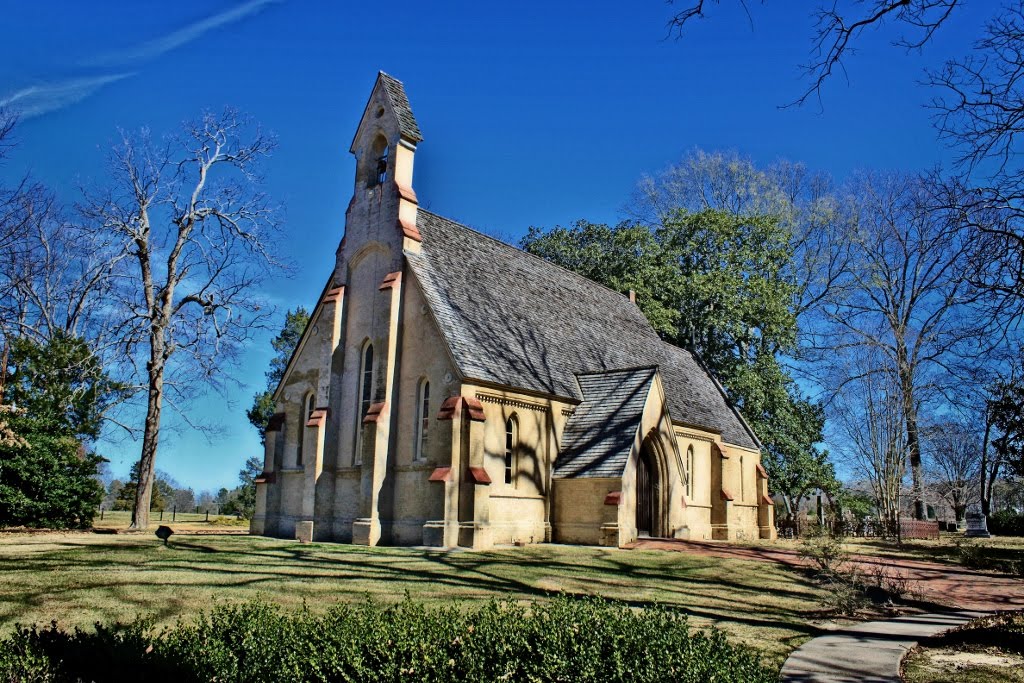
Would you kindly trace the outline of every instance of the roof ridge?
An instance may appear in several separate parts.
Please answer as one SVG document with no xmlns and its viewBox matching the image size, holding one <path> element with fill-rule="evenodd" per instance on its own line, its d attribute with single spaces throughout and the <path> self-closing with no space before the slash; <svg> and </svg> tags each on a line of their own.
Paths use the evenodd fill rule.
<svg viewBox="0 0 1024 683">
<path fill-rule="evenodd" d="M 565 267 L 513 245 L 459 222 L 423 208 L 419 207 L 418 212 L 428 214 L 483 237 L 495 243 L 536 260 L 548 266 L 562 271 L 576 278 L 601 288 L 617 296 L 622 297 L 628 300 L 628 296 L 603 284 Z M 657 332 L 641 312 L 642 316 L 652 331 Z"/>
</svg>

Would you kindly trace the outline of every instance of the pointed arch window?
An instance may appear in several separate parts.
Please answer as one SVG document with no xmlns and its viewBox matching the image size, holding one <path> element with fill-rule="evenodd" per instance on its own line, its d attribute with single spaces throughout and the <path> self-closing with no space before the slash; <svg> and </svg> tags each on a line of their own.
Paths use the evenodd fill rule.
<svg viewBox="0 0 1024 683">
<path fill-rule="evenodd" d="M 425 377 L 419 384 L 417 405 L 416 442 L 414 459 L 418 461 L 425 460 L 429 434 L 430 409 L 429 405 L 430 401 L 430 383 Z"/>
<path fill-rule="evenodd" d="M 362 422 L 367 413 L 372 402 L 374 359 L 373 345 L 367 341 L 362 356 L 359 387 L 357 398 L 357 409 L 355 430 L 357 435 L 353 460 L 354 465 L 361 463 L 362 436 L 363 426 Z"/>
<path fill-rule="evenodd" d="M 389 163 L 390 149 L 386 138 L 382 135 L 377 135 L 369 147 L 368 154 L 362 165 L 362 172 L 367 188 L 373 188 L 386 182 Z"/>
<path fill-rule="evenodd" d="M 693 499 L 694 454 L 694 450 L 692 445 L 689 444 L 686 455 L 686 495 L 687 499 Z"/>
<path fill-rule="evenodd" d="M 504 459 L 504 483 L 507 485 L 513 485 L 514 479 L 515 462 L 516 450 L 518 446 L 518 425 L 515 415 L 509 417 L 506 423 L 506 437 Z"/>
<path fill-rule="evenodd" d="M 303 465 L 304 447 L 304 443 L 306 435 L 306 425 L 311 417 L 314 409 L 314 394 L 310 391 L 304 398 L 300 410 L 297 436 L 296 467 Z"/>
</svg>

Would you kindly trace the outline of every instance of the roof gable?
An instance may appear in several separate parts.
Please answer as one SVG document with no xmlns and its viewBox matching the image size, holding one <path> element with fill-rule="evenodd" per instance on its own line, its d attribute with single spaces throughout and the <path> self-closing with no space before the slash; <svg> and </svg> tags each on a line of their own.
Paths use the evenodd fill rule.
<svg viewBox="0 0 1024 683">
<path fill-rule="evenodd" d="M 618 477 L 622 475 L 635 441 L 657 368 L 638 369 L 579 375 L 578 379 L 583 400 L 565 425 L 560 452 L 555 464 L 554 476 L 559 478 L 576 477 Z"/>
</svg>

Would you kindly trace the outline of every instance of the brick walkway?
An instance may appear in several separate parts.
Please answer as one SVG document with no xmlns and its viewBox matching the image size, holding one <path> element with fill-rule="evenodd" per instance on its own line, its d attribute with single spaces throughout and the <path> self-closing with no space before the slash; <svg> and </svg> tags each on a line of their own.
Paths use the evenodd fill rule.
<svg viewBox="0 0 1024 683">
<path fill-rule="evenodd" d="M 922 600 L 934 605 L 954 609 L 985 611 L 1015 609 L 1024 609 L 1024 580 L 1004 574 L 976 571 L 951 565 L 908 559 L 897 560 L 873 556 L 855 555 L 850 559 L 866 572 L 885 571 L 889 575 L 898 574 L 913 582 L 913 589 L 919 592 Z M 628 547 L 639 549 L 659 549 L 732 559 L 772 562 L 793 566 L 807 566 L 807 561 L 795 550 L 769 546 L 741 546 L 715 542 L 652 539 L 639 541 Z"/>
</svg>

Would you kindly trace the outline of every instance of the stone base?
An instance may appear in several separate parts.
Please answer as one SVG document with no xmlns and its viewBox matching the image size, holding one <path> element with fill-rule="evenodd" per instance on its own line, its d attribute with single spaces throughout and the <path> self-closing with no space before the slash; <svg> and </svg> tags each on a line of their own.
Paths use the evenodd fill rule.
<svg viewBox="0 0 1024 683">
<path fill-rule="evenodd" d="M 250 535 L 258 535 L 260 536 L 265 535 L 266 527 L 266 521 L 264 516 L 260 515 L 261 516 L 254 516 L 250 521 L 250 529 L 249 531 Z"/>
<path fill-rule="evenodd" d="M 776 540 L 777 536 L 777 532 L 773 524 L 772 526 L 763 526 L 759 527 L 759 538 L 765 540 Z"/>
<path fill-rule="evenodd" d="M 471 523 L 460 523 L 458 531 L 458 545 L 476 550 L 486 550 L 493 548 L 493 543 L 489 524 L 473 522 Z"/>
<path fill-rule="evenodd" d="M 690 534 L 690 530 L 688 526 L 683 526 L 675 529 L 672 535 L 672 538 L 682 540 L 689 540 L 691 536 Z"/>
<path fill-rule="evenodd" d="M 376 546 L 380 542 L 381 534 L 381 528 L 379 520 L 374 518 L 361 518 L 355 520 L 352 525 L 352 543 L 359 545 Z"/>
<path fill-rule="evenodd" d="M 313 539 L 314 524 L 313 521 L 298 521 L 295 525 L 295 538 L 301 543 L 311 543 Z"/>
<path fill-rule="evenodd" d="M 608 547 L 621 547 L 624 543 L 624 539 L 620 539 L 619 531 L 619 527 L 617 523 L 607 523 L 601 525 L 600 530 L 601 545 Z"/>
<path fill-rule="evenodd" d="M 734 533 L 727 524 L 712 524 L 712 540 L 721 541 L 725 541 L 734 540 Z"/>
<path fill-rule="evenodd" d="M 429 521 L 424 524 L 422 528 L 422 545 L 430 547 L 446 547 L 445 538 L 446 523 L 442 520 L 440 521 Z"/>
</svg>

